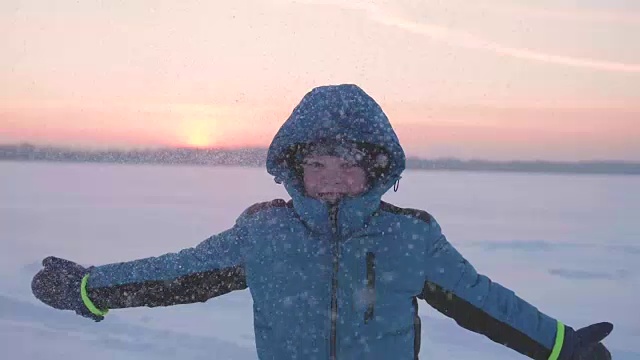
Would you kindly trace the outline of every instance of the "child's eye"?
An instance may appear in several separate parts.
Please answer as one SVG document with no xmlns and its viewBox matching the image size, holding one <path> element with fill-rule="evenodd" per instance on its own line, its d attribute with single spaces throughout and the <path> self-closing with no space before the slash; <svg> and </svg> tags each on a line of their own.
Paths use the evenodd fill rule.
<svg viewBox="0 0 640 360">
<path fill-rule="evenodd" d="M 342 165 L 341 163 L 341 168 L 344 169 L 351 169 L 356 167 L 357 166 L 356 164 L 348 163 L 343 163 Z"/>
</svg>

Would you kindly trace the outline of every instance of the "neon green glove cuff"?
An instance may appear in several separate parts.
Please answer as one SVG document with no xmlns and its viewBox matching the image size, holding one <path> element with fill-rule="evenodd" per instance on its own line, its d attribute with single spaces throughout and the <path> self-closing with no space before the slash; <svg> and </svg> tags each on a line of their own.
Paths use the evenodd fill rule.
<svg viewBox="0 0 640 360">
<path fill-rule="evenodd" d="M 565 327 L 563 323 L 559 321 L 557 323 L 557 328 L 556 339 L 555 344 L 550 357 L 549 356 L 549 360 L 557 360 L 559 357 L 563 346 L 565 335 Z"/>
<path fill-rule="evenodd" d="M 100 316 L 104 316 L 108 313 L 109 309 L 102 310 L 98 309 L 89 298 L 88 293 L 86 288 L 89 276 L 87 273 L 83 278 L 81 282 L 81 296 L 83 303 L 90 312 L 95 315 Z"/>
</svg>

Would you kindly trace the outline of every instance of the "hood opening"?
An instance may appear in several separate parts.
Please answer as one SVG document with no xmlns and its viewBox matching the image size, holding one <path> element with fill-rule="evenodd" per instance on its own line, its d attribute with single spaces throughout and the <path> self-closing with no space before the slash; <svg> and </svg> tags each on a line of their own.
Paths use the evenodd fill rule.
<svg viewBox="0 0 640 360">
<path fill-rule="evenodd" d="M 389 152 L 383 147 L 378 145 L 362 142 L 337 142 L 325 139 L 309 143 L 298 143 L 293 145 L 283 152 L 279 161 L 283 169 L 286 169 L 289 173 L 288 180 L 294 184 L 302 191 L 302 182 L 303 176 L 302 163 L 305 157 L 312 154 L 316 154 L 337 156 L 349 161 L 353 162 L 364 169 L 367 175 L 367 191 L 377 187 L 381 184 L 386 183 L 391 175 L 393 158 Z"/>
</svg>

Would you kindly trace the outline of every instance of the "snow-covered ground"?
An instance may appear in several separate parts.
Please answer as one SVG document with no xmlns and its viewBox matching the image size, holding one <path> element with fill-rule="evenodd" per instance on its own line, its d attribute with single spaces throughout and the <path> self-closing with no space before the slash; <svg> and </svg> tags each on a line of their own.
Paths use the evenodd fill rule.
<svg viewBox="0 0 640 360">
<path fill-rule="evenodd" d="M 53 310 L 37 302 L 30 294 L 30 279 L 40 267 L 39 260 L 51 254 L 89 265 L 135 259 L 180 250 L 232 225 L 236 216 L 251 204 L 287 195 L 262 169 L 0 162 L 0 352 L 3 359 L 90 360 L 113 359 L 254 359 L 251 300 L 248 291 L 235 292 L 202 304 L 166 308 L 113 310 L 105 321 L 97 324 L 70 313 Z M 640 360 L 640 177 L 546 175 L 407 171 L 398 192 L 386 195 L 385 200 L 400 206 L 426 209 L 438 219 L 451 242 L 482 272 L 511 289 L 547 313 L 575 327 L 607 319 L 617 326 L 606 342 L 617 360 Z M 421 359 L 521 359 L 519 354 L 462 329 L 423 303 L 420 308 L 423 324 Z"/>
</svg>

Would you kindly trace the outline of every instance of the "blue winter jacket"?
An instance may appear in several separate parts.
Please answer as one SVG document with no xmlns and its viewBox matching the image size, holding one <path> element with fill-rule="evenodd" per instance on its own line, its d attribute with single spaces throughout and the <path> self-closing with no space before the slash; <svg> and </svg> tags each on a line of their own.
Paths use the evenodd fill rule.
<svg viewBox="0 0 640 360">
<path fill-rule="evenodd" d="M 405 166 L 404 152 L 385 114 L 375 101 L 355 85 L 317 87 L 306 95 L 274 138 L 268 153 L 266 170 L 287 188 L 291 201 L 276 200 L 251 206 L 238 219 L 231 229 L 212 236 L 195 247 L 157 257 L 96 267 L 91 270 L 88 282 L 88 295 L 99 308 L 149 307 L 201 302 L 232 291 L 249 288 L 253 301 L 256 348 L 260 359 L 417 359 L 420 346 L 419 300 L 423 300 L 465 328 L 484 335 L 533 359 L 551 359 L 554 347 L 561 346 L 562 324 L 539 311 L 509 290 L 478 273 L 448 242 L 436 220 L 424 211 L 399 208 L 380 200 L 399 178 Z M 305 196 L 285 155 L 293 146 L 328 139 L 337 139 L 379 145 L 391 155 L 391 165 L 386 177 L 375 183 L 363 196 L 345 199 L 335 207 Z"/>
</svg>

